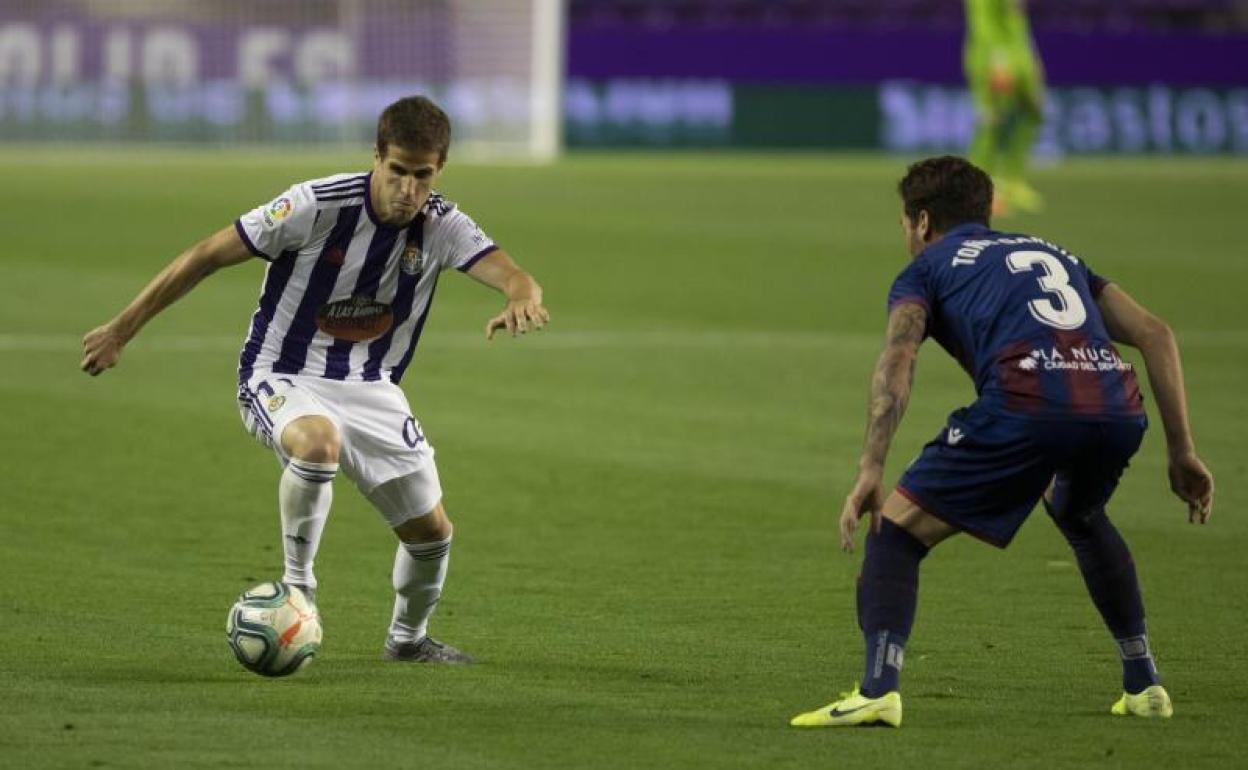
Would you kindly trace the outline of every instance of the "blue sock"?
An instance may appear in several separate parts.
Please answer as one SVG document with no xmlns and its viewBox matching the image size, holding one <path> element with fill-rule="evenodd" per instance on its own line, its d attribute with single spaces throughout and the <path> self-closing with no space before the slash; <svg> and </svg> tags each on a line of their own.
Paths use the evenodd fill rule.
<svg viewBox="0 0 1248 770">
<path fill-rule="evenodd" d="M 1152 685 L 1160 683 L 1160 678 L 1150 651 L 1146 634 L 1140 634 L 1136 636 L 1116 639 L 1122 660 L 1124 690 L 1134 695 Z"/>
<path fill-rule="evenodd" d="M 1073 549 L 1090 596 L 1118 645 L 1123 668 L 1123 688 L 1130 693 L 1136 693 L 1161 682 L 1147 640 L 1144 607 L 1132 556 L 1124 540 L 1101 508 L 1081 517 L 1063 515 L 1063 489 L 1058 487 L 1053 505 L 1046 504 L 1050 514 Z"/>
<path fill-rule="evenodd" d="M 862 570 L 858 580 L 857 596 L 858 620 L 866 645 L 866 663 L 860 691 L 865 697 L 876 697 L 898 689 L 899 676 L 904 660 L 904 648 L 912 627 L 916 608 L 919 564 L 930 550 L 902 528 L 885 519 L 879 533 L 868 533 Z"/>
</svg>

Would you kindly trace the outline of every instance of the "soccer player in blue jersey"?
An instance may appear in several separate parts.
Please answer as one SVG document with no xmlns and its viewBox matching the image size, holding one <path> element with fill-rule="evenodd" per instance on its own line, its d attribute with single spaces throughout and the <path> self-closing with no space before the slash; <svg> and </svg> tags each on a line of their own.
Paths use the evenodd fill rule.
<svg viewBox="0 0 1248 770">
<path fill-rule="evenodd" d="M 885 348 L 873 372 L 865 444 L 856 481 L 839 518 L 842 548 L 852 550 L 857 523 L 864 514 L 872 517 L 857 589 L 858 622 L 866 643 L 865 673 L 859 687 L 836 702 L 792 718 L 793 726 L 844 726 L 880 723 L 900 727 L 903 714 L 898 679 L 915 612 L 920 562 L 934 546 L 960 531 L 1004 548 L 1039 501 L 1071 545 L 1088 590 L 1121 652 L 1124 693 L 1110 709 L 1115 714 L 1169 718 L 1173 709 L 1148 649 L 1144 608 L 1130 551 L 1104 510 L 1120 476 L 1141 443 L 1146 424 L 1140 391 L 1131 364 L 1120 358 L 1115 341 L 1141 351 L 1168 442 L 1170 488 L 1188 505 L 1189 521 L 1204 524 L 1212 511 L 1213 477 L 1198 456 L 1187 418 L 1183 377 L 1176 340 L 1168 326 L 1070 252 L 1034 236 L 998 232 L 988 227 L 993 183 L 983 171 L 959 157 L 939 157 L 913 164 L 898 186 L 903 203 L 901 225 L 912 260 L 891 286 Z M 930 336 L 962 365 L 975 382 L 977 401 L 951 414 L 947 424 L 903 474 L 894 492 L 885 498 L 881 479 L 889 446 L 909 400 L 918 348 Z"/>
<path fill-rule="evenodd" d="M 387 107 L 379 118 L 372 171 L 331 176 L 299 183 L 184 252 L 151 281 L 121 313 L 85 336 L 82 369 L 95 376 L 116 364 L 125 345 L 156 315 L 216 270 L 258 259 L 268 263 L 260 299 L 240 355 L 238 401 L 244 426 L 260 444 L 272 449 L 283 466 L 278 492 L 285 561 L 283 580 L 315 599 L 318 584 L 312 568 L 332 500 L 332 482 L 341 469 L 380 513 L 399 539 L 391 577 L 396 599 L 382 654 L 386 660 L 456 664 L 471 662 L 471 657 L 428 636 L 427 625 L 441 595 L 449 561 L 452 526 L 444 508 L 433 450 L 398 384 L 414 356 L 441 271 L 453 268 L 505 294 L 506 307 L 485 324 L 487 338 L 503 328 L 513 335 L 542 327 L 549 321 L 540 286 L 455 205 L 433 190 L 448 157 L 452 129 L 445 113 L 425 97 L 407 97 Z"/>
</svg>

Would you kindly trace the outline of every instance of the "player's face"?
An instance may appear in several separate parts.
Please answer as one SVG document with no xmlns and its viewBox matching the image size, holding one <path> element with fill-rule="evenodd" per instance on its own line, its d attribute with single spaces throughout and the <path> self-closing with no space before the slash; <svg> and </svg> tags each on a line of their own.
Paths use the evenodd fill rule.
<svg viewBox="0 0 1248 770">
<path fill-rule="evenodd" d="M 375 162 L 370 192 L 373 206 L 380 219 L 388 224 L 402 226 L 412 221 L 426 202 L 442 170 L 438 152 L 413 151 L 396 145 L 389 145 L 384 156 L 375 150 Z"/>
<path fill-rule="evenodd" d="M 908 252 L 912 258 L 916 256 L 925 249 L 930 240 L 930 224 L 926 210 L 921 210 L 917 221 L 911 219 L 903 210 L 900 221 Z"/>
</svg>

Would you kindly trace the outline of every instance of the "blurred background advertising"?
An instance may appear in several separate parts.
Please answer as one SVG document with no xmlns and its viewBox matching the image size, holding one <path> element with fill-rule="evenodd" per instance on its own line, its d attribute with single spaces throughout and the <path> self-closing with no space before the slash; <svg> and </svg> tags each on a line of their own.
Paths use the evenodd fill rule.
<svg viewBox="0 0 1248 770">
<path fill-rule="evenodd" d="M 967 13 L 961 0 L 252 0 L 0 0 L 0 140 L 207 143 L 321 142 L 357 144 L 369 139 L 379 110 L 399 95 L 423 91 L 445 105 L 455 122 L 462 156 L 549 159 L 565 149 L 615 147 L 682 148 L 793 148 L 922 152 L 966 149 L 976 120 L 961 60 Z M 1025 5 L 1048 85 L 1036 154 L 1171 153 L 1248 153 L 1248 2 L 1236 0 L 1042 0 Z"/>
</svg>

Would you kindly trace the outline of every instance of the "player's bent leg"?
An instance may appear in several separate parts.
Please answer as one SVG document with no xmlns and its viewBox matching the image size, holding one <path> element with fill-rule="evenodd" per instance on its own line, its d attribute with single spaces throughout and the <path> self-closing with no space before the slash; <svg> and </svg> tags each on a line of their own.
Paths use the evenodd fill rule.
<svg viewBox="0 0 1248 770">
<path fill-rule="evenodd" d="M 449 540 L 453 532 L 453 526 L 440 501 L 428 513 L 415 516 L 394 527 L 393 530 L 400 541 L 406 544 L 420 544 L 438 541 Z"/>
<path fill-rule="evenodd" d="M 1125 542 L 1106 514 L 1103 503 L 1108 491 L 1088 489 L 1088 484 L 1064 472 L 1056 475 L 1044 499 L 1045 508 L 1059 530 L 1071 545 L 1090 596 L 1115 640 L 1120 652 L 1123 670 L 1123 696 L 1111 709 L 1113 714 L 1169 717 L 1173 710 L 1169 697 L 1162 686 L 1148 642 L 1144 608 L 1133 559 Z"/>
<path fill-rule="evenodd" d="M 858 622 L 864 637 L 866 652 L 865 671 L 860 685 L 840 699 L 818 709 L 795 716 L 789 724 L 800 727 L 827 727 L 881 724 L 900 727 L 902 719 L 902 702 L 899 690 L 899 676 L 904 660 L 904 648 L 912 627 L 917 603 L 919 564 L 933 546 L 955 534 L 958 530 L 924 511 L 906 497 L 895 492 L 885 501 L 883 522 L 879 532 L 869 532 L 866 539 L 864 560 L 857 587 Z"/>
<path fill-rule="evenodd" d="M 391 623 L 383 649 L 383 659 L 394 661 L 453 664 L 472 663 L 470 656 L 429 636 L 428 624 L 440 599 L 448 568 L 453 528 L 440 501 L 441 491 L 434 465 L 430 462 L 425 470 L 386 482 L 368 494 L 368 498 L 391 525 L 400 542 L 396 550 L 392 578 L 395 600 Z"/>
<path fill-rule="evenodd" d="M 903 529 L 929 549 L 952 536 L 958 534 L 959 530 L 924 510 L 910 499 L 894 491 L 886 498 L 882 512 L 884 518 L 893 522 L 899 527 Z"/>
<path fill-rule="evenodd" d="M 279 504 L 283 529 L 284 571 L 283 581 L 300 588 L 315 603 L 318 582 L 313 571 L 314 561 L 332 502 L 332 482 L 338 471 L 338 458 L 341 445 L 338 428 L 328 417 L 321 415 L 306 415 L 293 420 L 281 430 L 280 444 L 286 463 L 279 485 Z"/>
<path fill-rule="evenodd" d="M 908 498 L 894 492 L 885 501 L 881 531 L 868 533 L 862 567 L 857 584 L 857 602 L 858 622 L 864 637 L 866 665 L 859 692 L 867 698 L 877 698 L 898 690 L 905 645 L 912 629 L 916 608 L 920 564 L 933 546 L 955 534 L 957 530 L 924 511 Z"/>
<path fill-rule="evenodd" d="M 322 415 L 306 415 L 293 420 L 282 429 L 280 441 L 283 452 L 289 458 L 318 463 L 337 463 L 341 446 L 340 434 L 336 425 L 329 417 Z"/>
</svg>

